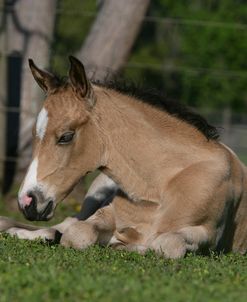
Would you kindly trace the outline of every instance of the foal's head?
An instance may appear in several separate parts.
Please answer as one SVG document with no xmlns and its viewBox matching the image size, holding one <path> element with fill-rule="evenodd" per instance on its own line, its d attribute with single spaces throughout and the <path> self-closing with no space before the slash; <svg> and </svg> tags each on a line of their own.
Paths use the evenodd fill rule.
<svg viewBox="0 0 247 302">
<path fill-rule="evenodd" d="M 83 65 L 75 57 L 70 57 L 71 66 L 69 73 L 69 80 L 66 84 L 61 84 L 57 77 L 36 67 L 32 60 L 29 61 L 32 73 L 39 86 L 46 92 L 47 96 L 42 109 L 39 114 L 33 129 L 33 158 L 25 178 L 19 192 L 18 200 L 20 208 L 28 219 L 33 220 L 46 220 L 52 217 L 56 204 L 65 198 L 82 176 L 100 166 L 100 161 L 102 150 L 99 137 L 92 116 L 96 99 L 90 83 L 87 79 Z"/>
</svg>

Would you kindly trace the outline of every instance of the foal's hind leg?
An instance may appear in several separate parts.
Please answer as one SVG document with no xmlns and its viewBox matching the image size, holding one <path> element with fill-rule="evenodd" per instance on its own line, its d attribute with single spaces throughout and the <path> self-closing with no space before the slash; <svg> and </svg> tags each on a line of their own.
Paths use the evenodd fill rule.
<svg viewBox="0 0 247 302">
<path fill-rule="evenodd" d="M 156 252 L 156 253 L 165 257 L 174 259 L 184 257 L 186 252 L 199 250 L 197 249 L 206 243 L 208 239 L 208 232 L 204 227 L 200 226 L 196 226 L 192 227 L 186 227 L 176 232 L 172 232 L 164 233 L 160 234 L 150 245 L 130 244 L 125 244 L 121 242 L 117 242 L 111 245 L 112 248 L 119 250 L 134 251 L 140 254 L 145 254 L 147 250 L 152 250 Z"/>
<path fill-rule="evenodd" d="M 156 233 L 153 240 L 150 239 L 149 244 L 150 248 L 163 255 L 168 258 L 179 258 L 184 256 L 188 252 L 193 251 L 197 252 L 205 248 L 215 249 L 225 226 L 229 204 L 233 199 L 230 188 L 229 173 L 225 174 L 216 163 L 206 162 L 202 162 L 194 165 L 180 172 L 169 184 L 166 191 L 166 201 L 160 210 L 159 217 L 157 217 L 154 228 Z"/>
<path fill-rule="evenodd" d="M 138 244 L 126 244 L 119 242 L 118 242 L 114 244 L 109 245 L 112 246 L 110 247 L 116 250 L 123 250 L 125 251 L 136 252 L 142 255 L 144 255 L 149 248 L 146 246 Z"/>
</svg>

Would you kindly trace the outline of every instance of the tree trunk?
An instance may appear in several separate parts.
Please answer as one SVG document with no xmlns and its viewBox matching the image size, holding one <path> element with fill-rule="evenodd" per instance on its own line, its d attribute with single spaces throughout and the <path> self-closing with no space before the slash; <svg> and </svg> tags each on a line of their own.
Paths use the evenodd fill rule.
<svg viewBox="0 0 247 302">
<path fill-rule="evenodd" d="M 78 57 L 82 60 L 88 72 L 90 71 L 95 72 L 97 79 L 104 79 L 109 73 L 109 69 L 112 73 L 118 71 L 125 63 L 138 33 L 149 4 L 150 0 L 104 0 L 103 4 L 88 36 L 82 47 L 78 53 Z"/>
<path fill-rule="evenodd" d="M 49 62 L 49 58 L 55 20 L 56 8 L 56 0 L 44 0 L 40 1 L 26 0 L 13 1 L 8 1 L 7 20 L 7 34 L 8 38 L 7 43 L 7 49 L 8 53 L 18 52 L 23 55 L 22 80 L 21 85 L 22 89 L 21 94 L 20 138 L 19 151 L 20 154 L 19 166 L 26 168 L 27 164 L 30 160 L 31 152 L 30 144 L 31 138 L 31 130 L 38 112 L 41 105 L 42 96 L 40 88 L 35 84 L 28 66 L 28 59 L 29 57 L 33 58 L 36 63 L 41 66 L 47 66 Z"/>
</svg>

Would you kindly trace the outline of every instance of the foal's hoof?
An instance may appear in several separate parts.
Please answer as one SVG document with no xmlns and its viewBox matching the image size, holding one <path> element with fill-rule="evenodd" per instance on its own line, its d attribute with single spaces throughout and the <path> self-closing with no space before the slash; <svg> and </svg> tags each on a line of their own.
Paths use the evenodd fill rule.
<svg viewBox="0 0 247 302">
<path fill-rule="evenodd" d="M 66 248 L 71 247 L 77 249 L 84 249 L 91 245 L 95 244 L 98 238 L 98 234 L 94 226 L 88 223 L 80 221 L 79 221 L 68 227 L 64 233 L 61 238 L 60 244 Z"/>
</svg>

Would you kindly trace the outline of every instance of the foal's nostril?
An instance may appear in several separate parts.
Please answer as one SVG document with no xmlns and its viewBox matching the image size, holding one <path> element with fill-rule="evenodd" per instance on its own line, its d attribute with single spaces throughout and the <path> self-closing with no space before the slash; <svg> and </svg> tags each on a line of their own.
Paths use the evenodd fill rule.
<svg viewBox="0 0 247 302">
<path fill-rule="evenodd" d="M 37 198 L 35 194 L 31 192 L 26 195 L 30 198 L 31 198 L 31 204 L 33 202 L 37 203 Z"/>
<path fill-rule="evenodd" d="M 31 201 L 37 203 L 35 204 L 42 203 L 44 199 L 44 198 L 41 192 L 37 191 L 31 191 L 27 193 L 27 196 L 33 200 Z"/>
<path fill-rule="evenodd" d="M 24 195 L 20 200 L 20 201 L 22 205 L 22 206 L 26 206 L 30 205 L 30 204 L 32 201 L 32 197 L 28 196 L 29 195 Z"/>
<path fill-rule="evenodd" d="M 30 204 L 25 206 L 23 209 L 23 212 L 25 216 L 28 220 L 32 220 L 30 221 L 36 220 L 37 216 L 37 200 L 35 196 L 28 196 L 32 198 L 32 200 Z"/>
</svg>

